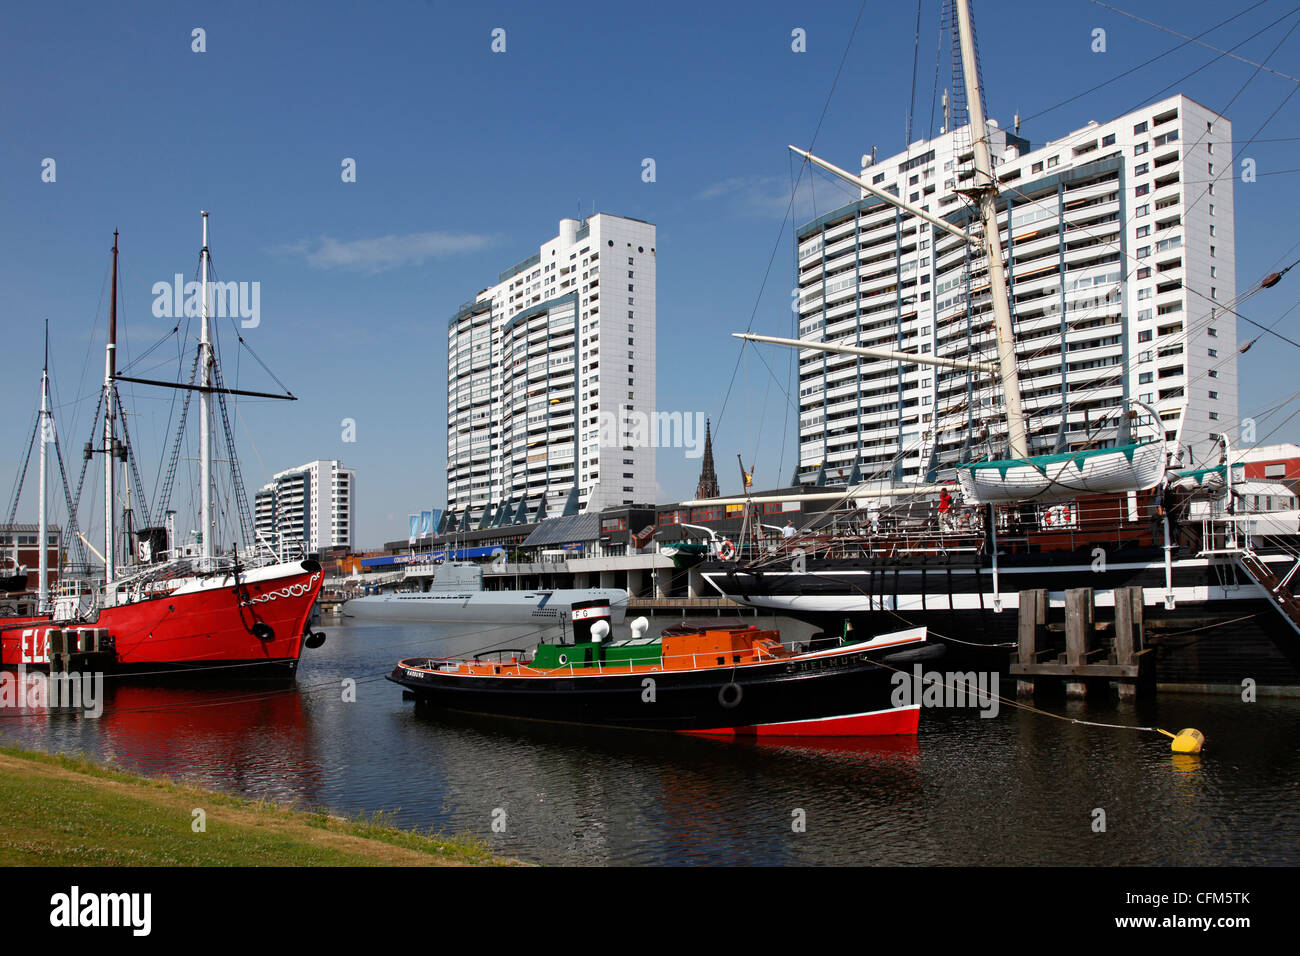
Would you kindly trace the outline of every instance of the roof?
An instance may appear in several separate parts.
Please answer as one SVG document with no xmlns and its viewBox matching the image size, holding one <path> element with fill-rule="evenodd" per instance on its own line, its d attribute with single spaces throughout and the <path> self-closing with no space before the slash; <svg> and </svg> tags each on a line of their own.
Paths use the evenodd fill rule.
<svg viewBox="0 0 1300 956">
<path fill-rule="evenodd" d="M 1233 490 L 1239 495 L 1251 495 L 1289 497 L 1295 497 L 1296 493 L 1288 486 L 1281 483 L 1265 481 L 1236 481 L 1233 486 Z"/>
<path fill-rule="evenodd" d="M 1289 443 L 1264 446 L 1258 446 L 1244 450 L 1233 450 L 1233 464 L 1273 462 L 1284 460 L 1300 458 L 1300 446 Z"/>
<path fill-rule="evenodd" d="M 600 513 L 589 513 L 551 519 L 540 524 L 523 543 L 524 547 L 531 546 L 597 540 L 600 536 Z"/>
</svg>

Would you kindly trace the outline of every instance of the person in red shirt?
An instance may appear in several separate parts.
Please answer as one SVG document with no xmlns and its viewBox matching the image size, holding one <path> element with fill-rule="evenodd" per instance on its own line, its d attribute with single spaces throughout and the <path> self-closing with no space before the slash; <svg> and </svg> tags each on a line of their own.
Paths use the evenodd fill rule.
<svg viewBox="0 0 1300 956">
<path fill-rule="evenodd" d="M 938 509 L 941 529 L 946 529 L 951 527 L 951 522 L 953 506 L 953 500 L 948 490 L 943 490 L 940 495 Z"/>
</svg>

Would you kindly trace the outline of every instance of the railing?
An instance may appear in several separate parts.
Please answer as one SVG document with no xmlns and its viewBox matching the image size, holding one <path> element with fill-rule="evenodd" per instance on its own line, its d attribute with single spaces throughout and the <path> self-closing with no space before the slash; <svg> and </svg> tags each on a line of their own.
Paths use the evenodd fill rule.
<svg viewBox="0 0 1300 956">
<path fill-rule="evenodd" d="M 822 525 L 755 548 L 749 540 L 741 545 L 738 561 L 758 565 L 787 560 L 800 552 L 809 557 L 844 558 L 913 555 L 988 554 L 987 509 L 958 505 L 941 514 L 934 501 L 919 500 L 910 504 L 878 509 L 843 510 L 818 516 Z M 1162 544 L 1156 539 L 1151 500 L 1144 498 L 1131 505 L 1124 496 L 1115 496 L 1113 505 L 1091 502 L 1083 509 L 1074 500 L 1001 506 L 994 508 L 997 546 L 1000 552 L 1047 549 L 1073 549 L 1093 543 L 1121 543 L 1149 539 L 1150 544 Z"/>
<path fill-rule="evenodd" d="M 541 669 L 532 667 L 533 660 L 513 661 L 509 663 L 485 663 L 478 658 L 496 651 L 485 652 L 469 660 L 461 658 L 427 658 L 420 661 L 402 662 L 398 665 L 446 673 L 454 672 L 472 675 L 484 668 L 493 668 L 491 676 L 543 676 L 616 673 L 621 674 L 649 673 L 700 668 L 700 659 L 705 657 L 715 662 L 717 657 L 728 658 L 722 665 L 706 661 L 705 667 L 749 666 L 781 660 L 803 653 L 802 647 L 798 642 L 772 642 L 783 651 L 779 653 L 764 647 L 753 647 L 740 651 L 724 650 L 657 657 L 655 663 L 639 663 L 634 660 L 622 662 L 610 662 L 597 659 L 588 664 L 567 662 L 555 668 Z M 690 667 L 667 667 L 667 661 L 686 661 L 689 657 Z M 508 648 L 499 653 L 512 653 Z"/>
</svg>

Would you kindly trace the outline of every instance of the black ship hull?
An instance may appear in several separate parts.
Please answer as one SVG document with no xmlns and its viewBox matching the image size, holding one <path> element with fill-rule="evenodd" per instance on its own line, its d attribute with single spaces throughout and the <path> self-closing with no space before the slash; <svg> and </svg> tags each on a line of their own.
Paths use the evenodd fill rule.
<svg viewBox="0 0 1300 956">
<path fill-rule="evenodd" d="M 739 603 L 814 624 L 831 633 L 841 633 L 846 624 L 858 633 L 878 633 L 883 629 L 925 625 L 933 639 L 946 645 L 954 663 L 1006 669 L 1018 637 L 1019 593 L 1025 590 L 1046 590 L 1058 606 L 1067 588 L 1093 588 L 1102 615 L 1114 588 L 1143 588 L 1147 647 L 1156 651 L 1156 679 L 1162 683 L 1239 685 L 1247 677 L 1260 685 L 1300 685 L 1300 634 L 1269 600 L 1265 591 L 1233 559 L 1221 557 L 1176 557 L 1167 572 L 1162 549 L 1131 548 L 1098 558 L 1093 551 L 1001 556 L 996 575 L 990 561 L 981 556 L 956 554 L 872 559 L 808 559 L 801 573 L 785 565 L 752 571 L 719 561 L 700 566 L 701 574 L 718 592 Z M 1280 577 L 1295 561 L 1292 555 L 1261 556 Z"/>
<path fill-rule="evenodd" d="M 897 706 L 897 673 L 943 653 L 943 648 L 928 643 L 921 634 L 877 649 L 870 642 L 751 665 L 680 670 L 637 669 L 632 673 L 604 674 L 581 668 L 551 676 L 475 676 L 438 669 L 453 666 L 444 661 L 402 661 L 389 677 L 426 705 L 460 712 L 622 728 L 736 736 L 825 736 L 871 734 L 915 734 L 919 715 L 918 705 Z"/>
</svg>

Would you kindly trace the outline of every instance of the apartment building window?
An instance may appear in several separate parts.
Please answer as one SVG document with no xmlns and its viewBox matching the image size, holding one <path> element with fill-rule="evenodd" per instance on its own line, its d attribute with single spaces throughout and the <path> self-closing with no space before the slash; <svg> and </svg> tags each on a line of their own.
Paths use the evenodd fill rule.
<svg viewBox="0 0 1300 956">
<path fill-rule="evenodd" d="M 1050 168 L 1056 167 L 1059 163 L 1059 156 L 1055 156 L 1047 159 L 1047 167 Z"/>
<path fill-rule="evenodd" d="M 1148 123 L 1144 121 L 1143 122 L 1136 124 L 1133 129 L 1134 135 L 1140 134 L 1147 131 L 1148 127 Z"/>
<path fill-rule="evenodd" d="M 1135 156 L 1144 154 L 1149 150 L 1149 143 L 1142 142 L 1135 145 L 1134 150 Z"/>
<path fill-rule="evenodd" d="M 1150 193 L 1150 184 L 1142 184 L 1135 188 L 1135 196 L 1144 196 Z"/>
<path fill-rule="evenodd" d="M 1139 343 L 1151 341 L 1153 336 L 1152 330 L 1148 329 L 1139 331 L 1138 339 Z"/>
<path fill-rule="evenodd" d="M 1139 384 L 1151 384 L 1154 379 L 1154 373 L 1150 372 L 1145 372 L 1139 374 Z"/>
<path fill-rule="evenodd" d="M 1214 358 L 1218 357 L 1218 353 L 1217 349 L 1211 348 L 1207 350 L 1209 357 Z"/>
<path fill-rule="evenodd" d="M 1111 134 L 1104 136 L 1101 142 L 1102 147 L 1113 145 L 1116 141 L 1116 134 Z"/>
<path fill-rule="evenodd" d="M 1041 161 L 1036 163 L 1032 164 L 1031 169 L 1031 173 L 1037 173 L 1042 172 L 1045 164 Z"/>
<path fill-rule="evenodd" d="M 1136 233 L 1136 238 L 1144 238 L 1150 234 L 1150 225 L 1145 225 L 1140 227 L 1139 227 Z"/>
<path fill-rule="evenodd" d="M 1148 258 L 1150 254 L 1150 246 L 1144 246 L 1137 249 L 1136 255 L 1138 259 Z"/>
<path fill-rule="evenodd" d="M 1146 174 L 1149 170 L 1149 164 L 1144 163 L 1135 167 L 1134 174 L 1136 176 L 1140 176 Z"/>
<path fill-rule="evenodd" d="M 1150 206 L 1147 203 L 1136 207 L 1134 212 L 1135 218 L 1138 218 L 1149 214 L 1150 210 Z"/>
<path fill-rule="evenodd" d="M 1208 392 L 1208 394 L 1210 399 L 1218 399 L 1218 392 L 1212 390 Z"/>
<path fill-rule="evenodd" d="M 1142 267 L 1137 272 L 1136 277 L 1138 280 L 1149 278 L 1151 274 L 1151 267 Z"/>
</svg>

